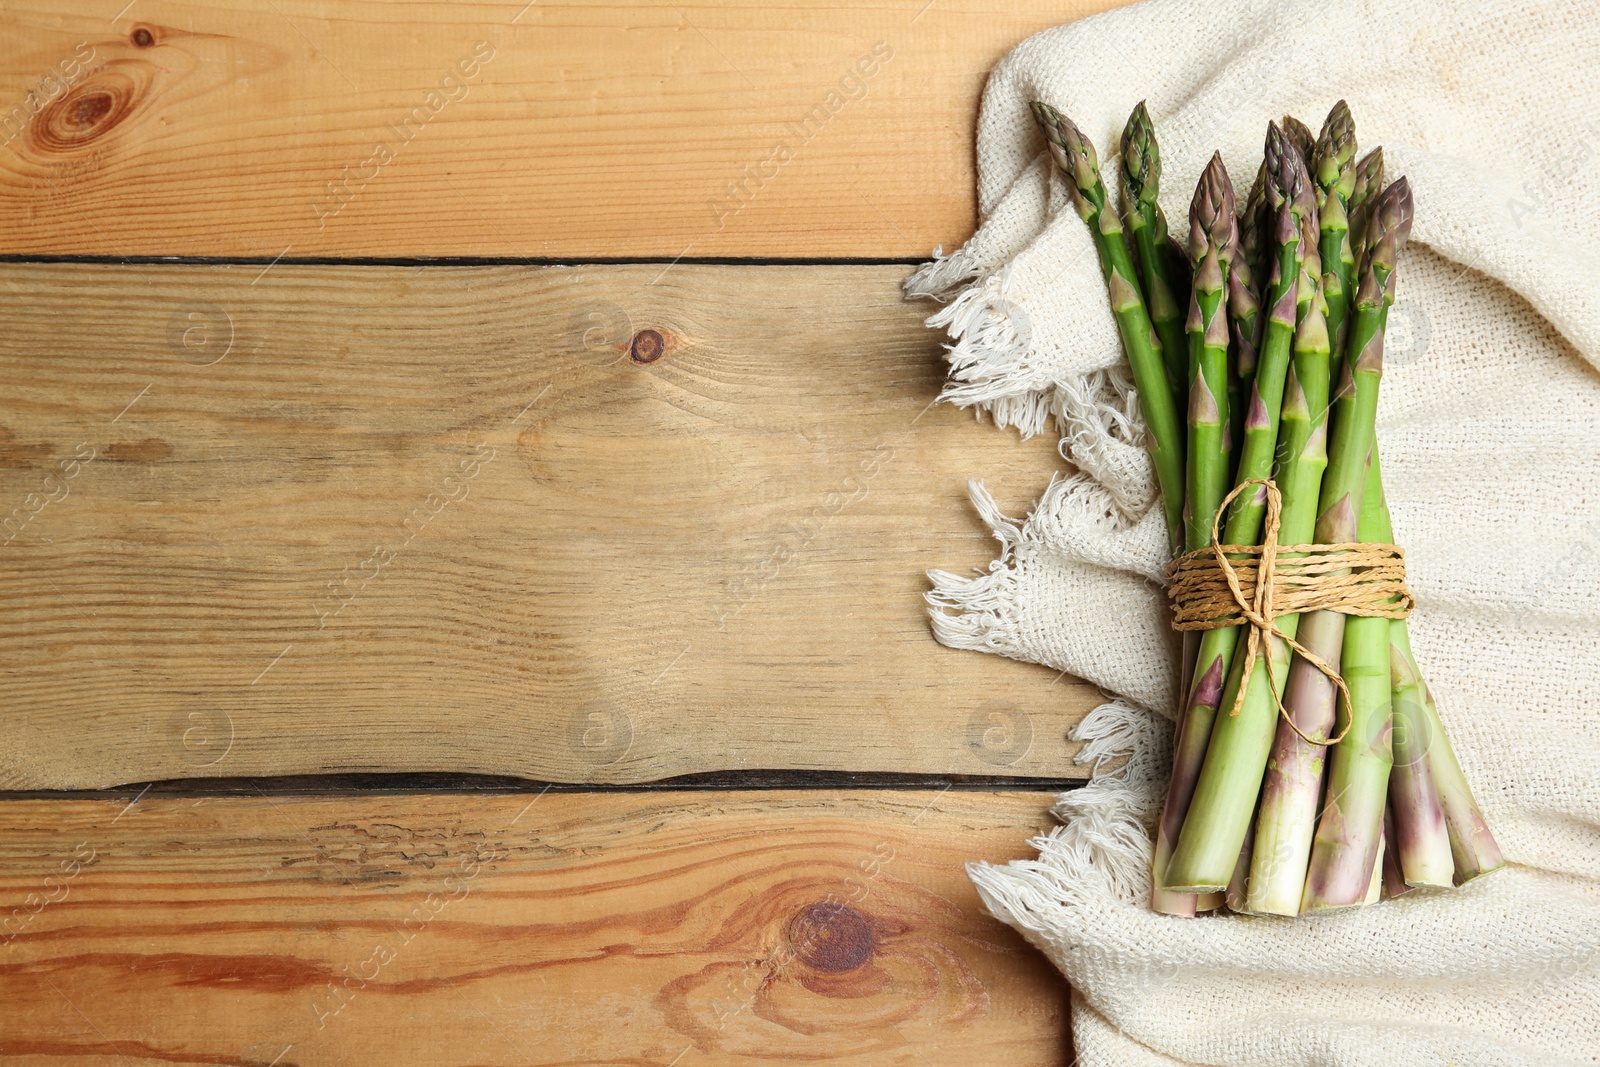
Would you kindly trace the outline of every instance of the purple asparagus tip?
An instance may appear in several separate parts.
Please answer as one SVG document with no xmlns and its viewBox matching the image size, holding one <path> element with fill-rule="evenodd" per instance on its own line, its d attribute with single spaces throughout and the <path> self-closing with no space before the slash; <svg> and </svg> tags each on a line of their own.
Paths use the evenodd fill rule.
<svg viewBox="0 0 1600 1067">
<path fill-rule="evenodd" d="M 1071 120 L 1054 108 L 1042 102 L 1033 102 L 1032 109 L 1036 120 L 1045 137 L 1057 166 L 1074 182 L 1080 191 L 1087 192 L 1098 182 L 1098 158 L 1092 144 Z"/>
<path fill-rule="evenodd" d="M 1188 252 L 1192 261 L 1198 265 L 1209 251 L 1215 250 L 1220 255 L 1237 240 L 1237 229 L 1234 192 L 1220 153 L 1214 153 L 1199 181 L 1191 204 Z"/>
</svg>

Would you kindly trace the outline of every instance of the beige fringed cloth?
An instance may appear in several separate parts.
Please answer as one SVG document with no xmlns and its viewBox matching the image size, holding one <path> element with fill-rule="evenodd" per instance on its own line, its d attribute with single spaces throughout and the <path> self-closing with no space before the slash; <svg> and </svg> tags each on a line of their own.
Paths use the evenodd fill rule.
<svg viewBox="0 0 1600 1067">
<path fill-rule="evenodd" d="M 977 577 L 932 571 L 933 626 L 940 641 L 1068 670 L 1118 695 L 1075 728 L 1083 762 L 1127 761 L 1055 805 L 1062 825 L 1036 841 L 1039 859 L 970 869 L 987 907 L 1051 957 L 1072 985 L 1074 1039 L 1084 1067 L 1166 1065 L 1535 1065 L 1600 1063 L 1600 369 L 1600 20 L 1581 4 L 1534 0 L 1344 2 L 1151 0 L 1032 37 L 990 75 L 977 132 L 981 229 L 959 250 L 915 272 L 907 292 L 943 301 L 929 323 L 951 335 L 949 399 L 1026 434 L 1058 433 L 1072 469 L 1050 483 L 1025 521 L 1004 517 L 979 483 L 971 495 L 1002 546 L 999 560 Z M 1236 182 L 1249 185 L 1268 119 L 1292 113 L 1315 125 L 1338 98 L 1350 102 L 1363 148 L 1383 144 L 1390 173 L 1411 179 L 1418 210 L 1389 321 L 1379 426 L 1388 495 L 1416 606 L 1411 632 L 1460 760 L 1511 866 L 1450 893 L 1419 892 L 1350 913 L 1295 920 L 1222 915 L 1182 921 L 1147 909 L 1149 844 L 1169 762 L 1174 669 L 1165 609 L 1166 541 L 1135 402 L 1090 239 L 1049 166 L 1027 104 L 1038 98 L 1061 109 L 1095 140 L 1105 161 L 1133 104 L 1147 99 L 1163 152 L 1162 202 L 1169 218 L 1181 218 L 1203 164 L 1219 146 Z"/>
</svg>

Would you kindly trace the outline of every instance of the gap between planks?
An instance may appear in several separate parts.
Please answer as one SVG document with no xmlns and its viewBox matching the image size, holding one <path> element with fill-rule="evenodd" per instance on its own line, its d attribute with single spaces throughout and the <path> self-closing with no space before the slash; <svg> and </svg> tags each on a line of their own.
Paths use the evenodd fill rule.
<svg viewBox="0 0 1600 1067">
<path fill-rule="evenodd" d="M 774 770 L 716 772 L 678 776 L 650 782 L 603 784 L 534 781 L 491 775 L 399 774 L 310 775 L 257 778 L 182 778 L 129 784 L 105 789 L 0 791 L 0 800 L 121 800 L 183 796 L 206 797 L 261 796 L 360 796 L 372 794 L 497 796 L 512 795 L 640 793 L 667 791 L 715 793 L 733 791 L 941 791 L 995 793 L 1068 791 L 1087 785 L 1087 779 L 989 776 L 932 776 L 912 774 L 827 772 Z"/>
</svg>

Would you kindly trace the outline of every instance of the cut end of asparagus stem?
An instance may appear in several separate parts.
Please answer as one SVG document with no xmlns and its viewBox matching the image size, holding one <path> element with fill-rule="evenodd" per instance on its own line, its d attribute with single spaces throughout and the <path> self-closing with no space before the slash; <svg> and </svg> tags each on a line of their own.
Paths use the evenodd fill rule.
<svg viewBox="0 0 1600 1067">
<path fill-rule="evenodd" d="M 1121 147 L 1124 176 L 1131 201 L 1153 204 L 1157 201 L 1161 171 L 1159 148 L 1145 103 L 1141 100 L 1130 116 L 1122 134 Z"/>
<path fill-rule="evenodd" d="M 1472 793 L 1444 729 L 1432 691 L 1424 682 L 1422 688 L 1425 712 L 1430 730 L 1430 745 L 1427 754 L 1445 816 L 1455 867 L 1455 883 L 1459 885 L 1504 866 L 1505 861 Z"/>
<path fill-rule="evenodd" d="M 1413 887 L 1406 883 L 1400 866 L 1397 848 L 1384 848 L 1382 866 L 1383 876 L 1382 899 L 1391 899 L 1408 893 Z M 1385 842 L 1392 842 L 1397 838 L 1392 808 L 1385 811 L 1384 835 Z"/>
<path fill-rule="evenodd" d="M 1248 886 L 1256 827 L 1256 822 L 1252 821 L 1232 877 L 1225 894 L 1225 903 L 1230 911 L 1241 914 L 1258 914 L 1251 908 L 1248 896 Z"/>
</svg>

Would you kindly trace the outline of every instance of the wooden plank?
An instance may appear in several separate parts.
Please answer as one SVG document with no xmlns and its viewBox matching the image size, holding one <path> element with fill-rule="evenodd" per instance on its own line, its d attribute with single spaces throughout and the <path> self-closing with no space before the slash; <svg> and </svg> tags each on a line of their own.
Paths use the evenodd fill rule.
<svg viewBox="0 0 1600 1067">
<path fill-rule="evenodd" d="M 955 247 L 975 228 L 973 128 L 984 76 L 1008 50 L 1030 34 L 1113 5 L 1113 0 L 873 0 L 831 7 L 795 0 L 753 5 L 735 0 L 436 4 L 306 0 L 141 0 L 136 7 L 19 0 L 0 11 L 0 253 L 292 256 L 925 256 L 933 246 Z"/>
<path fill-rule="evenodd" d="M 0 266 L 9 312 L 0 347 L 0 705 L 6 708 L 0 788 L 82 788 L 174 777 L 393 771 L 491 772 L 554 781 L 627 782 L 702 771 L 766 768 L 1074 776 L 1066 733 L 1098 694 L 1043 667 L 938 646 L 925 619 L 926 568 L 980 569 L 997 547 L 966 501 L 965 479 L 979 475 L 1019 514 L 1062 463 L 1046 438 L 1026 442 L 934 401 L 945 365 L 919 306 L 901 300 L 899 267 L 124 267 L 62 264 Z"/>
<path fill-rule="evenodd" d="M 1067 1063 L 1064 981 L 1012 931 L 984 915 L 961 864 L 1027 855 L 1026 838 L 1044 825 L 1048 794 L 933 792 L 703 793 L 457 797 L 0 802 L 0 1056 L 6 1064 L 266 1063 L 609 1064 L 808 1063 L 812 1064 Z"/>
</svg>

